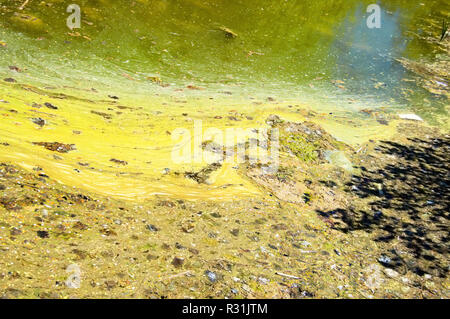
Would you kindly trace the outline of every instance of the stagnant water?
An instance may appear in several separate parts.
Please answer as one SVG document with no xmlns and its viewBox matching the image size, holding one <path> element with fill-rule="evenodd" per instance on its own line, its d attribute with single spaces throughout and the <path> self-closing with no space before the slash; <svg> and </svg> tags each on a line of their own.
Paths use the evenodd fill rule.
<svg viewBox="0 0 450 319">
<path fill-rule="evenodd" d="M 210 185 L 199 185 L 181 176 L 163 172 L 182 172 L 200 169 L 205 163 L 177 164 L 170 161 L 174 142 L 171 132 L 177 128 L 193 129 L 194 120 L 202 120 L 203 128 L 212 127 L 223 129 L 229 127 L 260 128 L 268 114 L 276 113 L 297 122 L 308 117 L 304 109 L 318 112 L 314 119 L 337 138 L 355 146 L 371 138 L 389 137 L 394 131 L 393 125 L 381 124 L 361 110 L 369 109 L 390 113 L 415 113 L 432 125 L 448 127 L 448 99 L 430 93 L 417 85 L 416 76 L 403 68 L 395 59 L 405 58 L 415 61 L 432 61 L 440 53 L 435 46 L 421 39 L 420 35 L 439 34 L 439 27 L 450 11 L 448 1 L 377 1 L 381 9 L 381 28 L 368 29 L 366 8 L 374 1 L 346 0 L 267 1 L 241 0 L 87 1 L 30 1 L 20 10 L 25 0 L 2 3 L 0 21 L 0 77 L 16 79 L 15 83 L 2 81 L 0 85 L 0 142 L 11 144 L 0 149 L 0 159 L 14 161 L 28 168 L 39 166 L 49 175 L 64 183 L 110 195 L 140 200 L 156 194 L 182 196 L 188 198 L 229 198 L 257 193 L 257 189 L 247 182 L 229 165 L 218 171 Z M 57 155 L 31 142 L 56 142 L 76 144 L 77 151 Z M 70 30 L 66 24 L 68 5 L 75 2 L 81 7 L 81 28 Z M 29 119 L 43 118 L 48 123 L 41 128 Z M 47 103 L 58 106 L 57 110 L 32 106 Z M 128 162 L 126 166 L 110 162 L 112 158 Z M 106 118 L 90 111 L 110 114 Z M 17 66 L 21 71 L 11 70 L 10 66 Z M 235 122 L 236 114 L 243 115 Z"/>
</svg>

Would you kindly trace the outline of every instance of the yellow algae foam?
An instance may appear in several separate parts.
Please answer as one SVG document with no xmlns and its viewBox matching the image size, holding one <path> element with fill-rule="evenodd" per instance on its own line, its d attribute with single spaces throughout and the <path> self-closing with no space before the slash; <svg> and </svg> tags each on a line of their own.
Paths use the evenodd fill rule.
<svg viewBox="0 0 450 319">
<path fill-rule="evenodd" d="M 196 200 L 214 199 L 225 200 L 260 195 L 260 190 L 246 178 L 240 175 L 234 162 L 225 164 L 212 173 L 207 183 L 199 183 L 185 176 L 185 172 L 197 172 L 209 165 L 202 156 L 200 161 L 174 162 L 173 152 L 180 139 L 173 134 L 178 128 L 188 132 L 189 137 L 185 143 L 189 144 L 192 154 L 201 149 L 199 144 L 209 139 L 204 133 L 211 128 L 227 133 L 227 129 L 248 130 L 267 127 L 265 121 L 270 114 L 277 114 L 284 119 L 292 122 L 307 121 L 315 122 L 341 141 L 355 146 L 370 139 L 390 138 L 395 132 L 395 120 L 387 126 L 377 124 L 375 120 L 356 119 L 351 116 L 332 116 L 311 111 L 304 105 L 293 106 L 286 102 L 261 102 L 257 104 L 237 99 L 219 99 L 211 101 L 210 96 L 200 97 L 171 96 L 165 97 L 108 98 L 108 93 L 86 94 L 89 98 L 80 98 L 80 89 L 65 89 L 65 95 L 46 90 L 16 85 L 0 85 L 0 98 L 9 103 L 0 103 L 0 143 L 10 144 L 0 147 L 0 160 L 13 162 L 27 169 L 40 168 L 42 173 L 64 184 L 114 197 L 139 201 L 157 195 Z M 60 143 L 64 145 L 73 145 L 73 150 L 63 152 L 47 149 L 43 143 Z M 232 143 L 245 143 L 245 137 L 236 136 Z M 200 131 L 195 126 L 201 125 Z"/>
<path fill-rule="evenodd" d="M 134 200 L 142 200 L 155 195 L 162 195 L 188 199 L 218 199 L 223 200 L 260 194 L 258 189 L 239 175 L 232 165 L 223 165 L 208 183 L 200 185 L 184 176 L 184 171 L 196 171 L 208 164 L 204 161 L 178 164 L 173 161 L 172 152 L 175 142 L 170 133 L 178 127 L 182 127 L 188 130 L 192 129 L 192 120 L 187 121 L 185 116 L 176 116 L 167 112 L 156 115 L 152 107 L 137 107 L 132 104 L 121 105 L 107 101 L 98 101 L 94 102 L 71 99 L 56 99 L 26 91 L 10 88 L 7 94 L 2 95 L 9 103 L 0 105 L 1 141 L 10 145 L 0 149 L 0 160 L 13 162 L 27 169 L 40 168 L 40 172 L 64 184 L 110 196 Z M 62 152 L 47 149 L 43 146 L 33 143 L 56 143 L 75 145 L 73 150 Z M 46 124 L 39 125 L 32 121 L 38 117 Z M 211 124 L 205 123 L 205 129 Z M 46 106 L 50 102 L 51 107 Z"/>
</svg>

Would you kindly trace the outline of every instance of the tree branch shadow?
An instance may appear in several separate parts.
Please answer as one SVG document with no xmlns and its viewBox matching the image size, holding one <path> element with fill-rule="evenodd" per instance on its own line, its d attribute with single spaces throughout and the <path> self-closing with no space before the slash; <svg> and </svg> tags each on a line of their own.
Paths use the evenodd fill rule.
<svg viewBox="0 0 450 319">
<path fill-rule="evenodd" d="M 370 169 L 363 167 L 361 176 L 353 176 L 351 182 L 346 185 L 346 191 L 353 193 L 356 197 L 367 202 L 363 209 L 356 209 L 355 205 L 327 212 L 317 211 L 320 216 L 331 220 L 334 228 L 344 232 L 362 230 L 373 234 L 376 242 L 396 243 L 395 247 L 379 257 L 379 262 L 387 267 L 396 268 L 404 267 L 420 275 L 427 273 L 444 278 L 449 270 L 448 260 L 449 252 L 448 244 L 449 238 L 450 198 L 449 191 L 450 179 L 449 160 L 450 142 L 449 138 L 424 139 L 410 138 L 411 144 L 405 145 L 388 141 L 382 141 L 376 150 L 381 153 L 383 160 L 376 161 Z"/>
</svg>

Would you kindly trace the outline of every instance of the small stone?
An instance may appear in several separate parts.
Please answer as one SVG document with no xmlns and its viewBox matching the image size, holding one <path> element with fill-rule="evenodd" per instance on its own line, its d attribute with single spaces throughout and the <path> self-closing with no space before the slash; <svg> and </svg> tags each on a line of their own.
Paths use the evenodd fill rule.
<svg viewBox="0 0 450 319">
<path fill-rule="evenodd" d="M 35 124 L 40 125 L 38 126 L 43 127 L 46 123 L 46 121 L 44 119 L 40 118 L 32 118 L 31 121 Z"/>
<path fill-rule="evenodd" d="M 384 268 L 384 272 L 388 277 L 392 278 L 395 278 L 399 276 L 399 273 L 392 269 L 388 268 L 386 268 L 385 270 Z"/>
<path fill-rule="evenodd" d="M 379 257 L 378 260 L 381 263 L 385 265 L 389 265 L 390 264 L 392 260 L 388 257 L 384 255 L 383 255 Z"/>
<path fill-rule="evenodd" d="M 218 277 L 216 273 L 208 270 L 209 271 L 205 271 L 205 274 L 212 283 L 215 283 L 218 279 Z"/>
<path fill-rule="evenodd" d="M 38 237 L 43 238 L 49 238 L 49 234 L 48 231 L 37 231 L 37 233 Z"/>
<path fill-rule="evenodd" d="M 306 247 L 311 246 L 311 245 L 312 244 L 307 241 L 302 241 L 301 244 L 302 245 Z"/>
<path fill-rule="evenodd" d="M 155 226 L 151 224 L 150 224 L 146 226 L 147 229 L 152 232 L 156 232 L 160 230 Z"/>
<path fill-rule="evenodd" d="M 107 280 L 109 281 L 105 281 L 105 285 L 108 290 L 113 289 L 117 286 L 117 283 L 116 282 L 112 280 Z"/>
<path fill-rule="evenodd" d="M 176 257 L 172 260 L 172 265 L 177 268 L 180 268 L 184 263 L 184 258 Z"/>
<path fill-rule="evenodd" d="M 177 242 L 175 245 L 176 248 L 179 249 L 183 249 L 187 248 Z"/>
<path fill-rule="evenodd" d="M 230 232 L 232 235 L 237 237 L 239 234 L 239 229 L 236 228 L 236 229 L 231 230 Z"/>
<path fill-rule="evenodd" d="M 73 227 L 73 228 L 81 230 L 85 230 L 88 229 L 88 226 L 84 224 L 79 221 L 77 222 L 76 222 L 74 226 Z"/>
<path fill-rule="evenodd" d="M 152 255 L 153 254 L 148 254 L 146 257 L 148 261 L 150 261 L 158 259 L 158 256 Z"/>
<path fill-rule="evenodd" d="M 10 234 L 13 236 L 16 236 L 22 234 L 22 231 L 19 229 L 15 227 L 14 227 L 10 230 Z"/>
<path fill-rule="evenodd" d="M 188 249 L 189 251 L 190 252 L 195 255 L 198 255 L 199 254 L 199 250 L 198 250 L 194 248 L 190 248 Z"/>
</svg>

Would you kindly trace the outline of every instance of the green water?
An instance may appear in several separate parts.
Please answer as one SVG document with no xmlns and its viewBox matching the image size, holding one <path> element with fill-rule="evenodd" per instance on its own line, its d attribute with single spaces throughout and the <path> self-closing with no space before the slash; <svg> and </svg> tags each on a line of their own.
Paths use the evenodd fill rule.
<svg viewBox="0 0 450 319">
<path fill-rule="evenodd" d="M 442 19 L 449 16 L 450 9 L 447 1 L 415 1 L 395 0 L 378 2 L 382 9 L 381 29 L 369 29 L 366 24 L 366 7 L 374 1 L 346 0 L 267 1 L 241 0 L 217 0 L 103 1 L 30 1 L 22 11 L 18 10 L 24 0 L 3 2 L 0 20 L 0 41 L 7 42 L 7 47 L 0 50 L 0 76 L 11 77 L 10 64 L 26 68 L 26 72 L 12 75 L 21 82 L 42 87 L 53 86 L 62 92 L 69 87 L 81 89 L 93 88 L 145 98 L 155 94 L 176 95 L 175 89 L 191 85 L 202 87 L 203 91 L 190 91 L 183 94 L 205 96 L 230 92 L 233 96 L 229 99 L 265 98 L 269 96 L 300 101 L 320 110 L 358 110 L 364 108 L 380 108 L 411 110 L 434 124 L 446 122 L 448 104 L 446 99 L 429 93 L 408 80 L 415 77 L 393 59 L 401 57 L 416 60 L 432 60 L 440 51 L 413 34 L 439 34 Z M 80 4 L 82 15 L 81 29 L 73 29 L 82 36 L 70 36 L 66 23 L 66 7 L 73 2 Z M 32 15 L 43 21 L 32 25 L 13 18 L 16 13 Z M 148 80 L 149 76 L 159 78 L 170 87 L 163 87 Z M 220 27 L 228 28 L 237 34 L 236 38 L 228 38 Z M 344 81 L 341 87 L 332 81 Z"/>
</svg>

